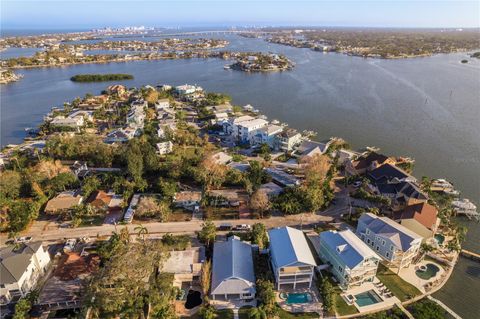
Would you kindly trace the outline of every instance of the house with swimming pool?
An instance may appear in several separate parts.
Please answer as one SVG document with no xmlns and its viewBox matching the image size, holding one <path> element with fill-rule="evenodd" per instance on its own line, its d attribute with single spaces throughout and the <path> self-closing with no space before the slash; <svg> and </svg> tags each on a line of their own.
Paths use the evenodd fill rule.
<svg viewBox="0 0 480 319">
<path fill-rule="evenodd" d="M 409 267 L 419 252 L 423 237 L 414 232 L 402 225 L 386 217 L 381 217 L 370 213 L 366 213 L 359 218 L 357 227 L 356 234 L 379 255 L 386 261 L 389 267 L 398 268 L 398 272 L 403 268 Z"/>
<path fill-rule="evenodd" d="M 272 228 L 268 233 L 270 241 L 270 259 L 273 272 L 275 277 L 277 290 L 286 289 L 291 289 L 310 288 L 312 283 L 316 263 L 306 239 L 305 235 L 302 231 L 287 226 L 287 227 Z"/>
<path fill-rule="evenodd" d="M 231 236 L 225 241 L 214 242 L 211 287 L 211 300 L 228 301 L 249 300 L 255 297 L 256 291 L 254 269 L 252 254 L 252 247 L 249 243 L 242 241 L 236 236 Z"/>
<path fill-rule="evenodd" d="M 377 271 L 378 265 L 381 259 L 374 251 L 350 230 L 342 231 L 325 231 L 320 233 L 320 245 L 319 254 L 321 259 L 330 266 L 329 270 L 335 277 L 338 281 L 341 288 L 347 290 L 353 287 L 362 285 L 367 282 L 373 282 Z"/>
</svg>

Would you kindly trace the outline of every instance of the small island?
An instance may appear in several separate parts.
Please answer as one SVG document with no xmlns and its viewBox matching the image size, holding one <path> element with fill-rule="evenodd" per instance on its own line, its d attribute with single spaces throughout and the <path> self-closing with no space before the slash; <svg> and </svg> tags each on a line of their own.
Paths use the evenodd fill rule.
<svg viewBox="0 0 480 319">
<path fill-rule="evenodd" d="M 79 74 L 70 78 L 71 81 L 76 82 L 96 82 L 111 81 L 126 80 L 130 80 L 134 79 L 133 75 L 127 74 Z"/>
</svg>

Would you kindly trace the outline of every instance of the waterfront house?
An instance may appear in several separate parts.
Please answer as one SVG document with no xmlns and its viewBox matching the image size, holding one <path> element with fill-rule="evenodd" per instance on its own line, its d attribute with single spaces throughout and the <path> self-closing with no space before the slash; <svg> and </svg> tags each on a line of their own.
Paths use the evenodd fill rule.
<svg viewBox="0 0 480 319">
<path fill-rule="evenodd" d="M 367 175 L 375 184 L 386 183 L 404 181 L 415 182 L 416 179 L 400 168 L 392 164 L 386 163 L 368 172 L 367 171 Z"/>
<path fill-rule="evenodd" d="M 23 297 L 34 288 L 41 275 L 45 274 L 47 268 L 50 262 L 50 257 L 48 251 L 44 249 L 41 242 L 33 242 L 18 245 L 14 245 L 5 247 L 0 250 L 0 304 L 7 304 L 14 298 Z"/>
<path fill-rule="evenodd" d="M 157 150 L 157 154 L 162 155 L 168 154 L 172 152 L 173 150 L 173 144 L 171 141 L 167 141 L 165 142 L 161 142 L 156 144 Z"/>
<path fill-rule="evenodd" d="M 268 125 L 267 121 L 263 119 L 258 118 L 249 121 L 245 121 L 241 122 L 236 125 L 237 136 L 238 140 L 242 143 L 246 143 L 255 144 L 255 137 L 260 130 L 264 127 Z"/>
<path fill-rule="evenodd" d="M 330 266 L 329 270 L 335 277 L 338 281 L 341 288 L 345 290 L 361 285 L 366 282 L 373 282 L 375 277 L 379 262 L 381 259 L 374 251 L 350 230 L 338 231 L 325 231 L 320 233 L 320 248 L 319 252 L 320 258 Z"/>
<path fill-rule="evenodd" d="M 66 212 L 72 209 L 73 207 L 81 204 L 84 198 L 75 191 L 64 191 L 59 194 L 55 197 L 47 202 L 44 211 L 48 214 L 58 214 Z"/>
<path fill-rule="evenodd" d="M 68 118 L 72 118 L 83 117 L 85 121 L 90 122 L 92 122 L 94 118 L 93 115 L 93 111 L 83 110 L 76 110 L 68 115 Z"/>
<path fill-rule="evenodd" d="M 428 200 L 428 196 L 413 182 L 407 181 L 401 181 L 394 179 L 389 182 L 385 183 L 378 183 L 373 187 L 373 191 L 378 194 L 391 199 L 391 206 L 394 211 L 397 211 L 402 209 L 409 205 L 412 205 L 425 202 Z"/>
<path fill-rule="evenodd" d="M 226 122 L 223 123 L 223 128 L 225 133 L 229 135 L 231 135 L 236 138 L 238 137 L 238 126 L 240 123 L 250 121 L 255 119 L 254 117 L 247 115 L 231 118 Z"/>
<path fill-rule="evenodd" d="M 110 95 L 116 95 L 119 97 L 123 97 L 127 91 L 127 89 L 125 86 L 121 85 L 112 85 L 107 88 L 107 93 Z"/>
<path fill-rule="evenodd" d="M 358 159 L 353 161 L 349 161 L 346 165 L 346 169 L 350 175 L 362 175 L 366 173 L 375 169 L 384 164 L 388 164 L 395 165 L 395 160 L 382 154 L 374 152 L 369 152 L 368 155 L 359 157 Z"/>
<path fill-rule="evenodd" d="M 72 117 L 56 116 L 50 123 L 50 125 L 57 127 L 64 127 L 75 128 L 77 129 L 81 127 L 85 124 L 83 116 Z"/>
<path fill-rule="evenodd" d="M 413 260 L 418 254 L 423 238 L 419 235 L 405 227 L 386 217 L 380 217 L 370 213 L 366 213 L 359 218 L 356 233 L 359 237 L 387 262 L 390 267 L 394 267 L 400 269 L 410 266 Z"/>
<path fill-rule="evenodd" d="M 303 232 L 299 230 L 286 226 L 287 227 L 274 228 L 268 231 L 270 242 L 270 260 L 276 283 L 277 290 L 294 288 L 292 289 L 311 287 L 316 263 Z"/>
<path fill-rule="evenodd" d="M 420 235 L 425 239 L 432 238 L 435 234 L 437 230 L 440 223 L 440 219 L 438 217 L 438 213 L 437 209 L 433 206 L 425 202 L 423 202 L 407 206 L 404 209 L 394 214 L 394 220 L 398 222 L 405 227 L 416 233 Z"/>
<path fill-rule="evenodd" d="M 282 127 L 278 125 L 270 124 L 269 124 L 264 127 L 260 128 L 254 138 L 255 145 L 256 144 L 266 144 L 272 149 L 276 147 L 277 138 L 275 137 L 283 131 L 283 127 Z"/>
<path fill-rule="evenodd" d="M 325 143 L 305 140 L 300 143 L 295 149 L 293 155 L 300 158 L 311 157 L 318 154 L 320 155 L 325 154 L 331 142 Z"/>
<path fill-rule="evenodd" d="M 175 89 L 176 93 L 180 95 L 185 95 L 192 94 L 194 93 L 203 91 L 204 90 L 200 87 L 195 85 L 191 85 L 185 84 L 186 85 L 176 86 Z"/>
<path fill-rule="evenodd" d="M 170 251 L 169 254 L 168 259 L 161 263 L 159 268 L 159 272 L 166 273 L 170 273 L 174 275 L 173 284 L 174 287 L 182 288 L 182 284 L 192 285 L 193 284 L 199 284 L 203 264 L 205 260 L 205 249 L 202 245 L 201 247 L 195 247 L 179 251 Z"/>
<path fill-rule="evenodd" d="M 242 300 L 247 300 L 255 298 L 256 291 L 255 284 L 255 278 L 252 254 L 252 247 L 249 243 L 242 241 L 237 236 L 231 236 L 225 241 L 214 243 L 213 255 L 211 287 L 211 299 L 216 300 L 225 300 L 229 301 Z"/>
<path fill-rule="evenodd" d="M 289 152 L 293 151 L 296 146 L 300 144 L 302 140 L 302 136 L 297 130 L 290 128 L 285 128 L 282 132 L 277 135 L 276 134 L 277 144 L 277 148 L 282 151 L 285 152 Z"/>
<path fill-rule="evenodd" d="M 175 194 L 173 202 L 176 207 L 182 207 L 186 209 L 189 209 L 198 207 L 202 198 L 202 192 L 198 191 L 182 191 Z"/>
</svg>

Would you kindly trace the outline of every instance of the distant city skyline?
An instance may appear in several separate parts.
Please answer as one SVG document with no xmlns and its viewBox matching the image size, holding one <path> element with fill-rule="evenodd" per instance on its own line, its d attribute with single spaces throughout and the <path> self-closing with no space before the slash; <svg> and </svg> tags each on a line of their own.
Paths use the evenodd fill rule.
<svg viewBox="0 0 480 319">
<path fill-rule="evenodd" d="M 156 27 L 196 27 L 219 26 L 293 26 L 374 27 L 415 28 L 465 28 L 480 27 L 480 1 L 421 1 L 411 0 L 391 1 L 387 0 L 365 1 L 275 1 L 268 0 L 258 1 L 237 1 L 233 0 L 215 1 L 135 1 L 115 0 L 93 1 L 42 1 L 1 0 L 1 29 L 62 29 L 114 27 L 141 25 Z"/>
</svg>

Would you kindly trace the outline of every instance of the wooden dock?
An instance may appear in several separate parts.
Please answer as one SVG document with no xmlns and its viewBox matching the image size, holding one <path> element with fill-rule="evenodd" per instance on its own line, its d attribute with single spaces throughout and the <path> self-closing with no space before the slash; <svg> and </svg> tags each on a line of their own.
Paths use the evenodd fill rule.
<svg viewBox="0 0 480 319">
<path fill-rule="evenodd" d="M 457 319 L 463 319 L 457 314 L 450 308 L 442 302 L 439 300 L 429 295 L 427 298 L 435 302 L 440 306 L 454 318 Z"/>
<path fill-rule="evenodd" d="M 460 253 L 463 257 L 468 258 L 472 260 L 480 262 L 480 254 L 473 252 L 470 251 L 465 249 L 462 249 Z"/>
</svg>

